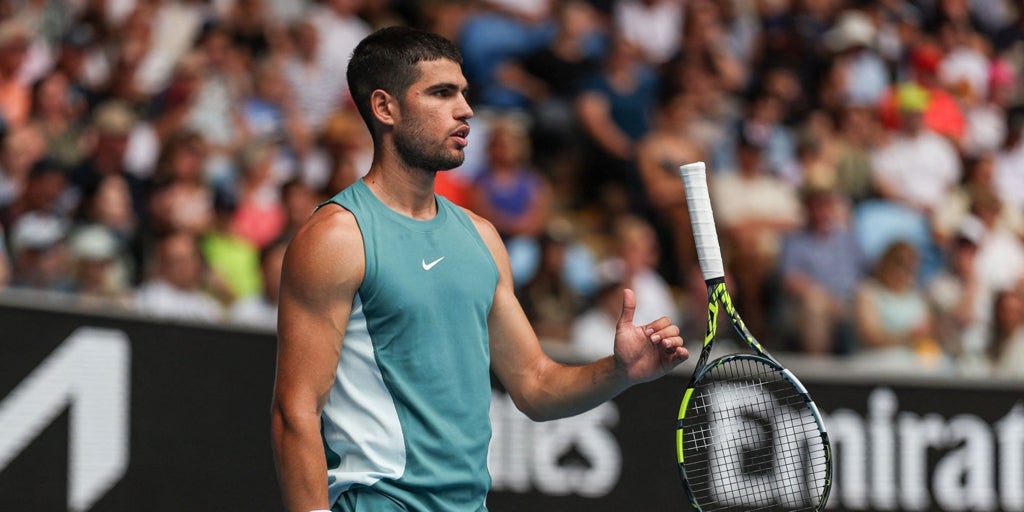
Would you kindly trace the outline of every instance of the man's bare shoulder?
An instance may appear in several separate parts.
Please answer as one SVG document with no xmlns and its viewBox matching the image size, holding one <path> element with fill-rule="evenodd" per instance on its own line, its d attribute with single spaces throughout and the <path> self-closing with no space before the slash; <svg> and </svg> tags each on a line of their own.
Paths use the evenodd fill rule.
<svg viewBox="0 0 1024 512">
<path fill-rule="evenodd" d="M 490 246 L 495 242 L 503 244 L 497 230 L 490 221 L 469 209 L 464 207 L 460 207 L 470 219 L 486 243 Z"/>
<path fill-rule="evenodd" d="M 360 281 L 365 267 L 362 236 L 355 216 L 349 211 L 335 204 L 327 204 L 317 210 L 296 234 L 290 243 L 285 258 L 285 275 L 301 282 L 324 285 L 331 283 L 342 285 Z"/>
<path fill-rule="evenodd" d="M 331 245 L 338 243 L 350 242 L 352 238 L 361 239 L 359 227 L 354 214 L 348 210 L 334 203 L 328 203 L 317 209 L 297 232 L 292 243 Z"/>
<path fill-rule="evenodd" d="M 503 275 L 510 271 L 509 266 L 509 262 L 507 250 L 501 237 L 497 230 L 492 223 L 485 218 L 466 208 L 462 208 L 473 223 L 499 268 L 499 272 Z"/>
</svg>

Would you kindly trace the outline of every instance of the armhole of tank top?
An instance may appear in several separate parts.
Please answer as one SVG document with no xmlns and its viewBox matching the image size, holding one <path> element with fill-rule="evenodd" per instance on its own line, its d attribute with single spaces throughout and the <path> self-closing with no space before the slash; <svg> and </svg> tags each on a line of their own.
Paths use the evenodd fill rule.
<svg viewBox="0 0 1024 512">
<path fill-rule="evenodd" d="M 316 207 L 315 211 L 329 204 L 333 204 L 349 212 L 355 221 L 357 229 L 363 244 L 364 274 L 359 287 L 356 292 L 361 298 L 366 296 L 367 291 L 364 287 L 369 283 L 375 282 L 370 276 L 370 259 L 368 253 L 370 246 L 367 242 L 360 215 L 354 210 L 341 203 L 334 197 L 323 202 Z M 376 272 L 375 266 L 372 271 Z"/>
</svg>

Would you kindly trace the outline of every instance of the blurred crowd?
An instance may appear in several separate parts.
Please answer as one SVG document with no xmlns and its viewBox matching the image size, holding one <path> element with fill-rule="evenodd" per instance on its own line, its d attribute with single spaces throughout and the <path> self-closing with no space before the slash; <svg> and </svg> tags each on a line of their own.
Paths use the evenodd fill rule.
<svg viewBox="0 0 1024 512">
<path fill-rule="evenodd" d="M 464 165 L 439 175 L 438 192 L 488 218 L 506 239 L 521 302 L 541 337 L 595 357 L 608 353 L 625 285 L 637 292 L 639 323 L 667 314 L 682 325 L 691 342 L 703 338 L 706 302 L 678 166 L 704 160 L 731 289 L 751 329 L 770 349 L 844 358 L 855 364 L 983 375 L 1024 375 L 1024 80 L 1024 1 L 1004 0 L 0 0 L 0 226 L 3 230 L 0 281 L 6 289 L 59 293 L 85 305 L 177 319 L 274 327 L 279 269 L 289 238 L 319 203 L 366 173 L 373 145 L 346 92 L 345 67 L 354 45 L 375 28 L 401 23 L 432 30 L 458 43 L 476 116 Z"/>
</svg>

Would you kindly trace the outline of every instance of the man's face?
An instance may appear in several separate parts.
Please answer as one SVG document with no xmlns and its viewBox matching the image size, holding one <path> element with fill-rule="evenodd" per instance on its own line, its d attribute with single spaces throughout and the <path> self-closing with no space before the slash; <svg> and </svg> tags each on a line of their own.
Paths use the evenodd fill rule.
<svg viewBox="0 0 1024 512">
<path fill-rule="evenodd" d="M 408 90 L 400 102 L 400 110 L 394 126 L 394 143 L 399 156 L 409 166 L 429 171 L 446 170 L 458 167 L 464 161 L 469 129 L 468 120 L 474 114 L 466 99 L 467 83 L 458 64 L 447 59 L 419 62 L 421 76 Z"/>
</svg>

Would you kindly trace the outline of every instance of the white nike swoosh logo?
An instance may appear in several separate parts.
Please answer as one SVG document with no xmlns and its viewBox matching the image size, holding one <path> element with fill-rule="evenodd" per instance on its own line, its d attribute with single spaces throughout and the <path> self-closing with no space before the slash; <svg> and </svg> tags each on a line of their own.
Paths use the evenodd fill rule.
<svg viewBox="0 0 1024 512">
<path fill-rule="evenodd" d="M 425 260 L 421 260 L 423 270 L 428 271 L 430 270 L 446 257 L 443 256 L 439 258 L 429 263 L 428 264 Z"/>
</svg>

